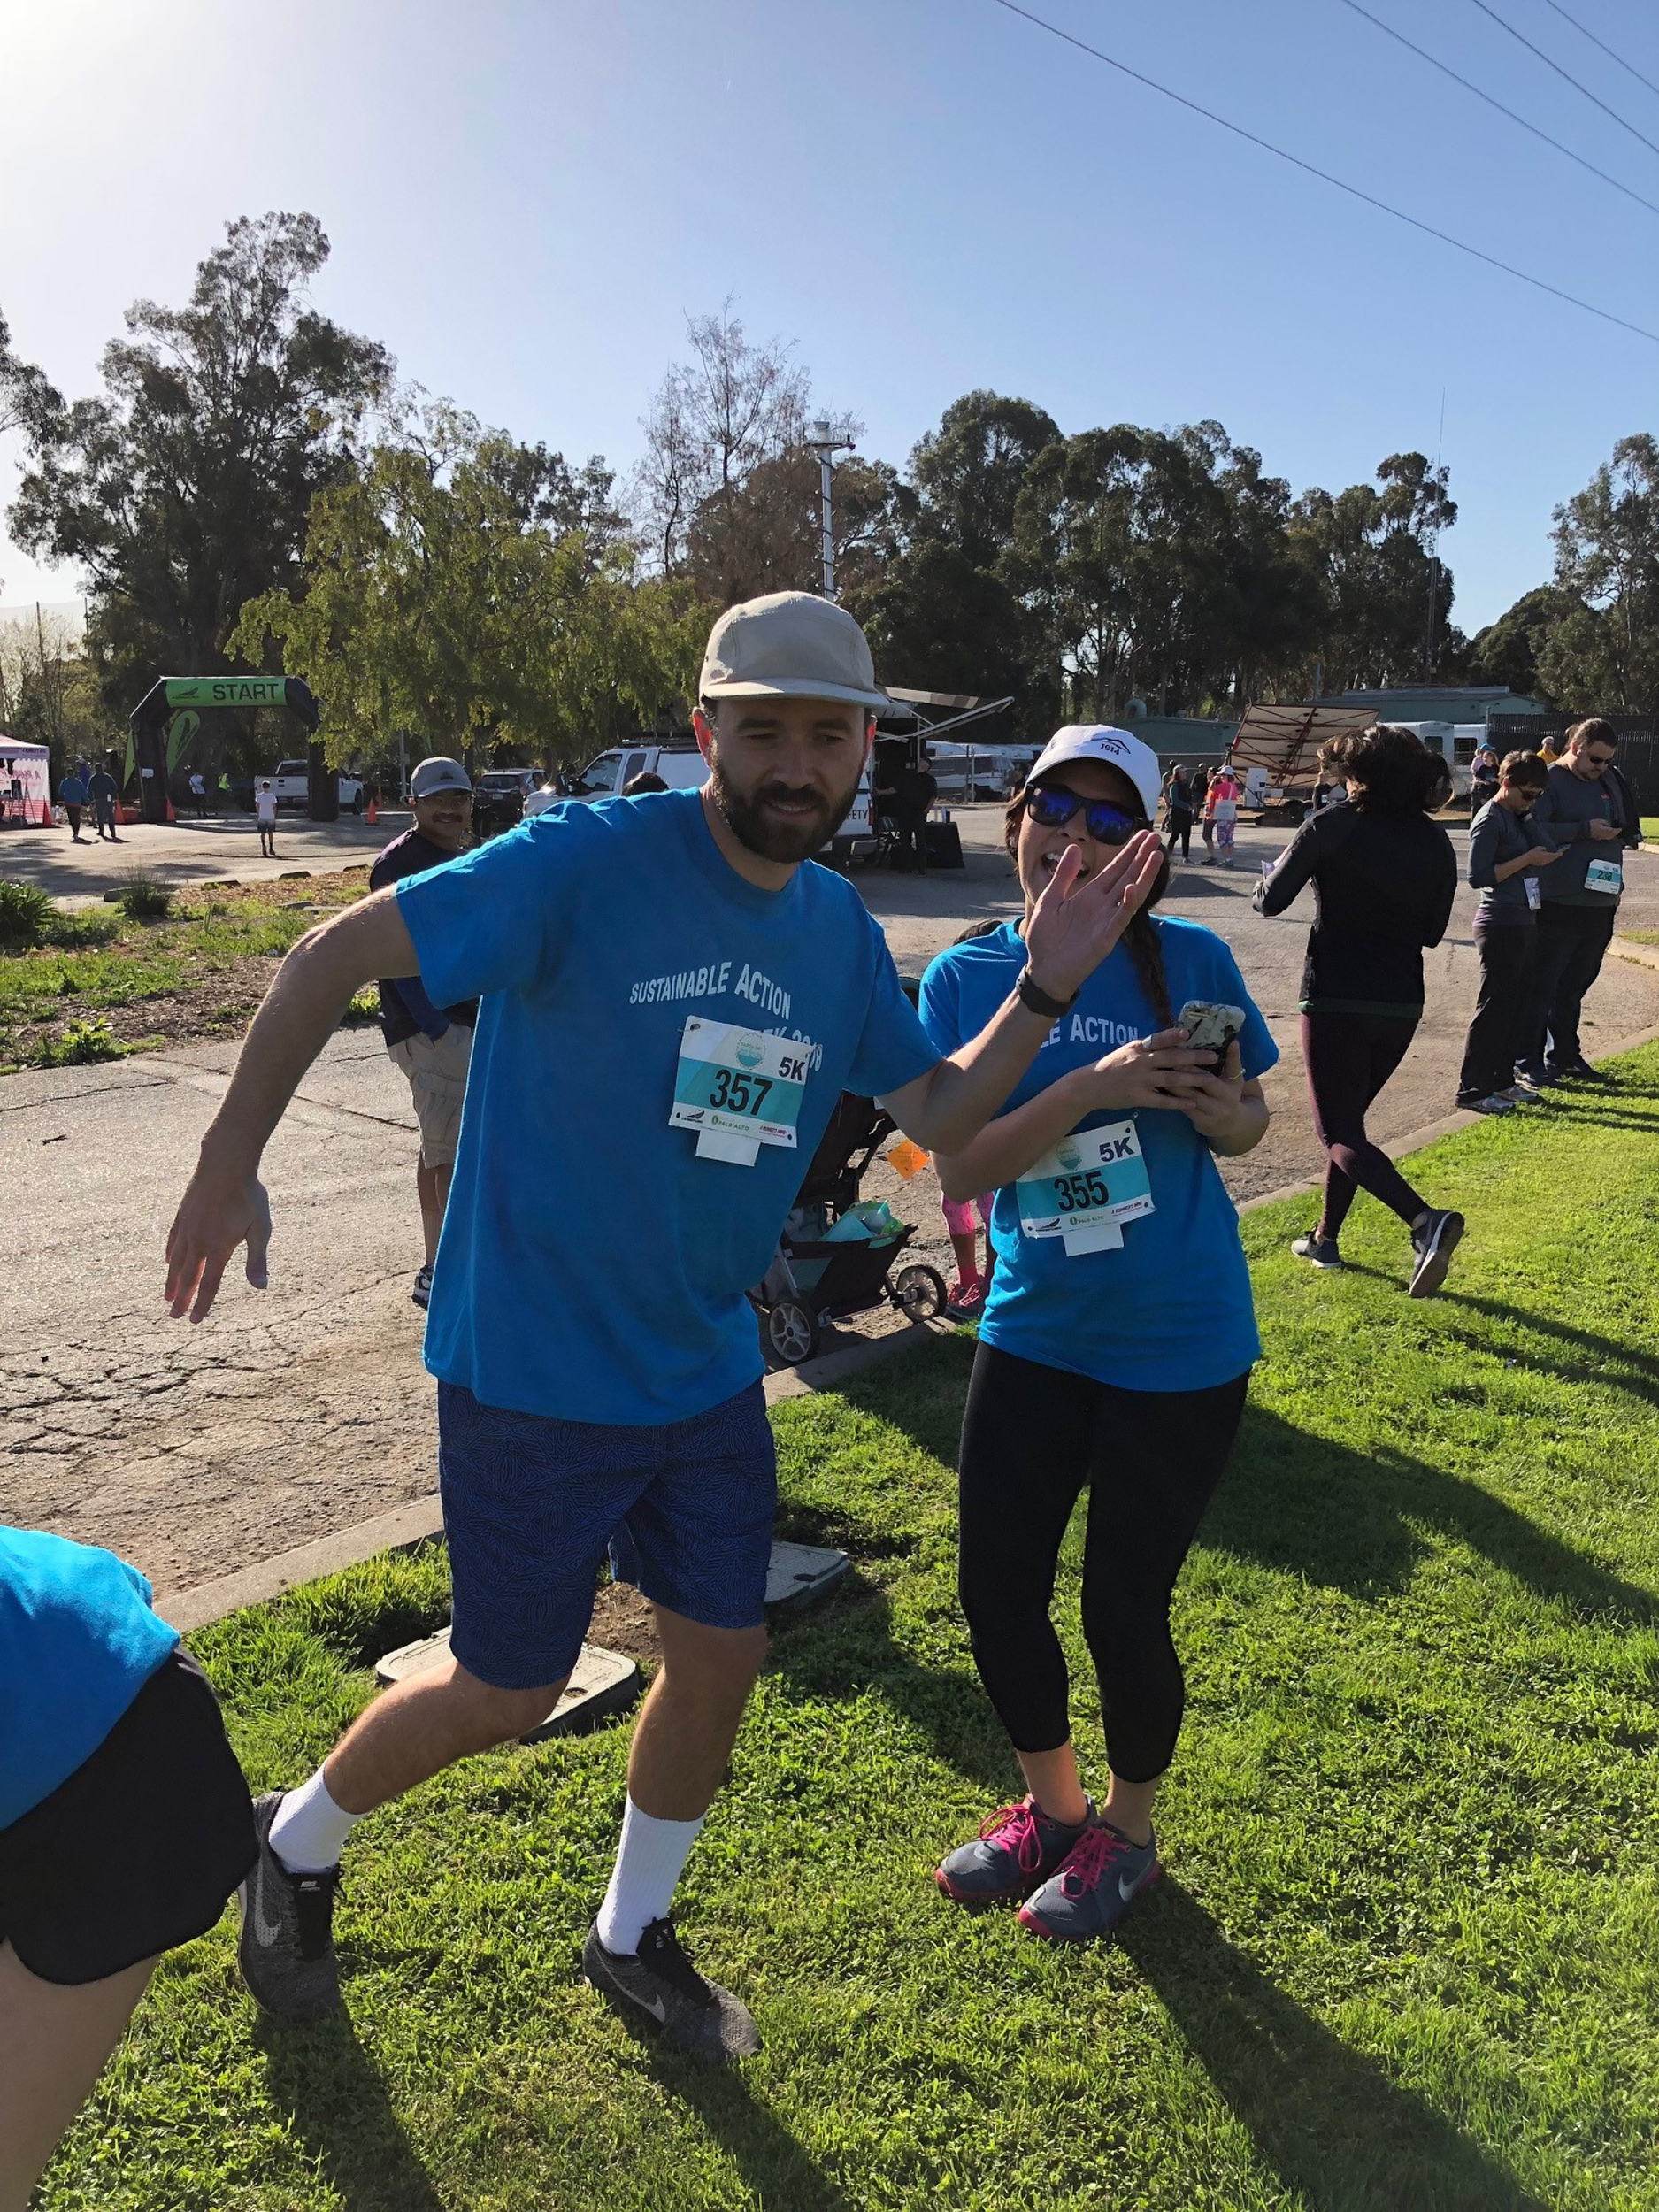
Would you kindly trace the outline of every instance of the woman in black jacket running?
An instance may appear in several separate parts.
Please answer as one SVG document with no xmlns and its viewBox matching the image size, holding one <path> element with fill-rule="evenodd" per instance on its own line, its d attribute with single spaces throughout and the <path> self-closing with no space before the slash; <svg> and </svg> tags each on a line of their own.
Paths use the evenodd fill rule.
<svg viewBox="0 0 1659 2212">
<path fill-rule="evenodd" d="M 1439 1288 L 1464 1225 L 1461 1214 L 1430 1207 L 1366 1134 L 1365 1113 L 1406 1055 L 1424 1010 L 1423 949 L 1440 942 L 1450 917 L 1458 873 L 1449 837 L 1429 816 L 1448 794 L 1445 764 L 1407 730 L 1379 726 L 1326 741 L 1319 760 L 1346 780 L 1351 803 L 1325 810 L 1307 820 L 1256 895 L 1261 912 L 1271 916 L 1285 910 L 1310 880 L 1317 902 L 1301 988 L 1302 1036 L 1316 1133 L 1328 1155 L 1322 1212 L 1314 1231 L 1294 1240 L 1292 1250 L 1323 1269 L 1341 1267 L 1338 1237 L 1356 1192 L 1363 1187 L 1391 1208 L 1409 1225 L 1414 1255 L 1409 1294 L 1425 1297 Z"/>
</svg>

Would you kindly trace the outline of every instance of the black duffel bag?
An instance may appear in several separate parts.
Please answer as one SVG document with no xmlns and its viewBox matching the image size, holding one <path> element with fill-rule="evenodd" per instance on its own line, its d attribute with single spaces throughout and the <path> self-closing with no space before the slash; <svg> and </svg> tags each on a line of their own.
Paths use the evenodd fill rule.
<svg viewBox="0 0 1659 2212">
<path fill-rule="evenodd" d="M 961 869 L 964 867 L 958 829 L 954 822 L 930 820 L 926 824 L 926 857 L 928 868 Z"/>
</svg>

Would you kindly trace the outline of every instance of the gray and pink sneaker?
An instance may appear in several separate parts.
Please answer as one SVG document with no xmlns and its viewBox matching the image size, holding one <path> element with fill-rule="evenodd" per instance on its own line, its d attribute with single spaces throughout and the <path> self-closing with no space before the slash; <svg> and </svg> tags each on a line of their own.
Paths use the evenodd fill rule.
<svg viewBox="0 0 1659 2212">
<path fill-rule="evenodd" d="M 1044 1814 L 1029 1794 L 1024 1800 L 999 1810 L 982 1824 L 977 1839 L 954 1850 L 935 1870 L 934 1882 L 946 1895 L 964 1904 L 1021 1900 L 1046 1881 L 1066 1860 L 1087 1831 L 1087 1822 L 1064 1825 Z"/>
<path fill-rule="evenodd" d="M 1161 1873 L 1154 1838 L 1143 1846 L 1134 1845 L 1118 1830 L 1096 1817 L 1086 1829 L 1062 1865 L 1022 1906 L 1018 1920 L 1029 1932 L 1051 1940 L 1087 1942 L 1110 1935 L 1141 1893 Z"/>
</svg>

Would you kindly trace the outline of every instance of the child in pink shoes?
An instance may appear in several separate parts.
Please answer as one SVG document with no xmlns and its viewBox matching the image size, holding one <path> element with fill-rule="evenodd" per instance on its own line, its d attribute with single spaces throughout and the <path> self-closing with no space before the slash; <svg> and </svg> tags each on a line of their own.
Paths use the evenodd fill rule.
<svg viewBox="0 0 1659 2212">
<path fill-rule="evenodd" d="M 941 1198 L 942 1210 L 957 1267 L 957 1280 L 947 1297 L 947 1311 L 958 1319 L 976 1318 L 983 1308 L 989 1288 L 994 1263 L 989 1234 L 992 1194 L 985 1193 L 973 1201 L 955 1202 L 948 1197 Z M 978 1232 L 982 1224 L 986 1236 L 986 1268 L 982 1275 L 978 1268 Z"/>
</svg>

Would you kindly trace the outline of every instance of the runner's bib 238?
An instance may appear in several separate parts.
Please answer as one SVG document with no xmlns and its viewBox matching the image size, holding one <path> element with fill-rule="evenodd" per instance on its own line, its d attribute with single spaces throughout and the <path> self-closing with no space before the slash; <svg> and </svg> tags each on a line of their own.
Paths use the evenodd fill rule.
<svg viewBox="0 0 1659 2212">
<path fill-rule="evenodd" d="M 685 1024 L 676 1071 L 671 1125 L 697 1132 L 696 1156 L 752 1166 L 762 1144 L 795 1148 L 799 1114 L 814 1048 L 811 1043 L 693 1016 Z"/>
<path fill-rule="evenodd" d="M 1622 893 L 1623 885 L 1621 864 L 1611 860 L 1592 859 L 1586 867 L 1585 887 L 1586 891 L 1616 896 Z"/>
<path fill-rule="evenodd" d="M 1068 1256 L 1122 1247 L 1121 1223 L 1155 1211 L 1135 1123 L 1131 1119 L 1070 1135 L 1026 1170 L 1015 1185 L 1022 1234 L 1035 1239 L 1061 1237 Z"/>
</svg>

